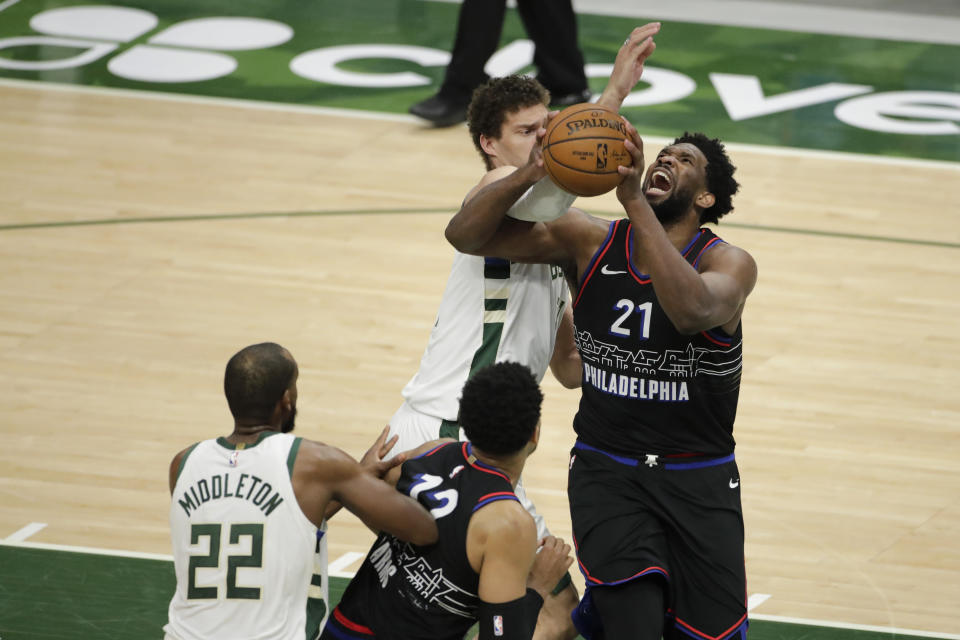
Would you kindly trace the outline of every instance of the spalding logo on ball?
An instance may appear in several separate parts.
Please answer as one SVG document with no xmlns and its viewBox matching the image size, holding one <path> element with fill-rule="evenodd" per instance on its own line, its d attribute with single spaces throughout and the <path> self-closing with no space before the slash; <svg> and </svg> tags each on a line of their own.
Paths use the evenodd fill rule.
<svg viewBox="0 0 960 640">
<path fill-rule="evenodd" d="M 617 170 L 618 165 L 632 166 L 632 158 L 623 145 L 627 135 L 623 121 L 617 113 L 597 104 L 581 103 L 566 108 L 550 121 L 542 141 L 544 165 L 550 177 L 559 187 L 572 194 L 582 196 L 596 196 L 610 191 L 620 183 L 622 178 Z"/>
</svg>

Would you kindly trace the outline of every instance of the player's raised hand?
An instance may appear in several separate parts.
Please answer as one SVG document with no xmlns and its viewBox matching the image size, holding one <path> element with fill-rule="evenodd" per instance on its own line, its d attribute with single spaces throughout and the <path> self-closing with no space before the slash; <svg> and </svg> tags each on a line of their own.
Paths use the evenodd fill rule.
<svg viewBox="0 0 960 640">
<path fill-rule="evenodd" d="M 406 453 L 401 453 L 388 460 L 384 461 L 383 459 L 398 441 L 397 434 L 388 440 L 387 437 L 389 433 L 389 425 L 386 425 L 374 444 L 366 451 L 360 461 L 360 465 L 367 471 L 378 477 L 383 478 L 386 473 L 391 469 L 403 463 L 406 459 Z"/>
<path fill-rule="evenodd" d="M 546 175 L 546 170 L 544 167 L 542 144 L 546 131 L 547 122 L 555 116 L 559 112 L 554 111 L 549 114 L 547 120 L 535 133 L 536 139 L 532 147 L 529 155 L 527 164 L 524 170 L 531 172 L 530 180 L 538 180 Z"/>
<path fill-rule="evenodd" d="M 540 541 L 540 546 L 529 575 L 526 586 L 535 590 L 544 598 L 554 589 L 574 560 L 570 555 L 571 547 L 561 539 L 553 536 L 548 536 Z"/>
<path fill-rule="evenodd" d="M 616 111 L 620 108 L 623 101 L 639 81 L 642 75 L 645 62 L 653 52 L 656 47 L 653 37 L 660 31 L 661 23 L 653 22 L 634 29 L 619 50 L 607 86 L 598 102 Z"/>
<path fill-rule="evenodd" d="M 619 165 L 617 171 L 623 178 L 617 189 L 617 196 L 621 203 L 625 204 L 631 200 L 644 197 L 643 192 L 644 157 L 643 142 L 636 129 L 626 118 L 622 118 L 625 125 L 627 136 L 624 142 L 624 146 L 633 159 L 632 166 Z"/>
</svg>

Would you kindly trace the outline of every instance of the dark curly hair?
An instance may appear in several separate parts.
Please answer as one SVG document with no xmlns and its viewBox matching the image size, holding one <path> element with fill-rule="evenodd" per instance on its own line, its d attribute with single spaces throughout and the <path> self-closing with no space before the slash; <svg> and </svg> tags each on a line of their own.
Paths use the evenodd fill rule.
<svg viewBox="0 0 960 640">
<path fill-rule="evenodd" d="M 527 367 L 515 362 L 502 362 L 479 369 L 464 385 L 460 402 L 459 421 L 468 439 L 481 451 L 493 455 L 510 455 L 518 452 L 531 440 L 540 418 L 540 408 L 543 397 L 535 378 Z"/>
<path fill-rule="evenodd" d="M 736 168 L 731 162 L 725 150 L 723 143 L 717 138 L 712 139 L 701 133 L 684 132 L 684 134 L 674 140 L 673 144 L 688 143 L 694 145 L 703 153 L 707 160 L 706 173 L 707 188 L 715 197 L 715 204 L 702 212 L 700 223 L 717 223 L 721 217 L 733 210 L 732 198 L 737 192 L 740 185 L 733 177 Z"/>
<path fill-rule="evenodd" d="M 474 90 L 467 112 L 468 126 L 475 146 L 483 159 L 488 170 L 493 168 L 491 160 L 484 152 L 480 143 L 480 135 L 490 138 L 498 138 L 501 134 L 502 126 L 509 115 L 521 109 L 539 104 L 548 105 L 550 100 L 550 94 L 535 78 L 524 75 L 510 75 L 504 77 L 492 78 Z"/>
</svg>

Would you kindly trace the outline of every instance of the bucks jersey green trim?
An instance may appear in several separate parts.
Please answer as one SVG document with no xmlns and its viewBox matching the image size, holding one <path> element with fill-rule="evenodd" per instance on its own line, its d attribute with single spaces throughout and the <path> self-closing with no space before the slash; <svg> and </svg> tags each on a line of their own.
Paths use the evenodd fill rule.
<svg viewBox="0 0 960 640">
<path fill-rule="evenodd" d="M 302 441 L 302 437 L 297 437 L 292 444 L 287 459 L 287 465 L 290 477 L 292 479 L 296 457 Z"/>
<path fill-rule="evenodd" d="M 323 621 L 327 611 L 327 606 L 324 599 L 308 597 L 306 608 L 306 618 L 305 635 L 308 640 L 313 640 L 318 638 L 321 630 L 320 626 Z"/>
<path fill-rule="evenodd" d="M 468 379 L 478 370 L 495 362 L 502 335 L 510 289 L 509 279 L 511 274 L 511 266 L 509 261 L 497 258 L 484 258 L 484 304 L 482 341 L 473 358 L 468 375 Z M 457 438 L 459 431 L 451 437 Z"/>
<path fill-rule="evenodd" d="M 473 375 L 477 370 L 494 363 L 500 342 L 503 328 L 503 322 L 496 323 L 485 323 L 483 326 L 483 335 L 481 347 L 476 351 L 470 367 L 470 372 L 468 377 Z"/>
<path fill-rule="evenodd" d="M 484 305 L 485 311 L 491 311 L 506 310 L 507 304 L 507 298 L 499 299 L 490 299 L 488 298 L 484 300 Z"/>
<path fill-rule="evenodd" d="M 439 431 L 439 438 L 452 438 L 459 441 L 460 430 L 458 422 L 442 419 Z"/>
<path fill-rule="evenodd" d="M 224 437 L 219 437 L 215 440 L 219 445 L 227 449 L 233 450 L 240 449 L 249 449 L 255 447 L 267 438 L 276 435 L 281 432 L 275 431 L 264 431 L 259 434 L 257 440 L 252 443 L 244 443 L 234 444 L 230 442 Z"/>
<path fill-rule="evenodd" d="M 182 457 L 179 464 L 175 480 L 175 484 L 177 479 L 178 480 L 182 472 L 187 459 L 194 449 L 198 446 L 199 442 L 193 445 L 188 449 L 186 451 Z"/>
</svg>

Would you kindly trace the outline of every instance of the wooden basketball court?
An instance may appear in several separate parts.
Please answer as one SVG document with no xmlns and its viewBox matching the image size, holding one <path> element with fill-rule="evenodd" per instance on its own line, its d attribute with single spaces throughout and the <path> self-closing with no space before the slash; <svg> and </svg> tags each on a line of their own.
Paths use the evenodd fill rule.
<svg viewBox="0 0 960 640">
<path fill-rule="evenodd" d="M 33 522 L 47 523 L 30 541 L 169 554 L 167 466 L 175 451 L 195 441 L 228 433 L 233 427 L 220 386 L 226 360 L 246 344 L 272 339 L 288 347 L 301 364 L 298 433 L 361 454 L 400 403 L 400 391 L 418 365 L 452 259 L 443 226 L 483 170 L 464 127 L 431 131 L 405 118 L 355 117 L 341 113 L 247 106 L 11 83 L 0 86 L 0 397 L 4 446 L 0 452 L 0 539 Z M 736 432 L 747 528 L 749 593 L 771 596 L 754 613 L 951 633 L 960 629 L 960 360 L 958 287 L 960 246 L 955 187 L 960 186 L 960 165 L 734 147 L 730 150 L 744 189 L 717 233 L 755 255 L 761 276 L 744 314 L 745 370 Z M 579 393 L 563 389 L 547 375 L 542 445 L 526 473 L 527 488 L 557 535 L 571 536 L 565 493 L 567 462 Z M 331 522 L 330 559 L 366 550 L 373 536 L 346 512 Z M 596 215 L 618 216 L 619 204 L 612 194 L 578 202 Z M 664 142 L 651 139 L 648 158 Z"/>
</svg>

